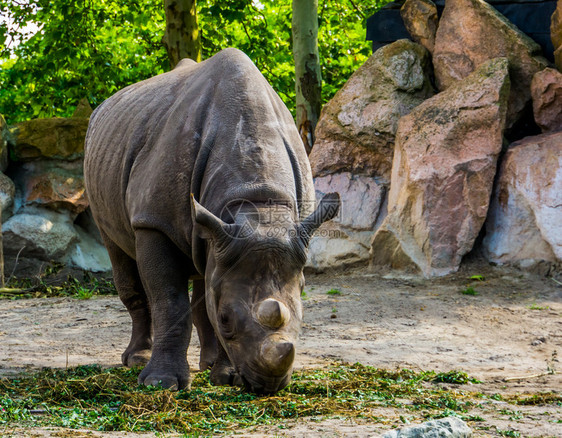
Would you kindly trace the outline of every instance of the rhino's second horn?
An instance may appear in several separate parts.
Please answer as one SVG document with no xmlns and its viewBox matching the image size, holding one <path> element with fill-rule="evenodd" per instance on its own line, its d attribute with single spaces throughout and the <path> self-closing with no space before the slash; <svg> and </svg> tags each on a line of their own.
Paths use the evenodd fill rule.
<svg viewBox="0 0 562 438">
<path fill-rule="evenodd" d="M 265 366 L 273 375 L 285 373 L 291 366 L 293 362 L 295 354 L 295 348 L 293 343 L 282 339 L 273 339 L 273 337 L 269 337 L 263 342 L 261 349 L 261 357 Z"/>
</svg>

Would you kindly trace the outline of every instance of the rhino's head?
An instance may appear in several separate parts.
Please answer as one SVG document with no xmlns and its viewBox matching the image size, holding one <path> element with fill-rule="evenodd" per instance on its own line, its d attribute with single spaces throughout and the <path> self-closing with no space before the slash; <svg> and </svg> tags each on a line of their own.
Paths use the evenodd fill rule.
<svg viewBox="0 0 562 438">
<path fill-rule="evenodd" d="M 254 392 L 271 393 L 280 390 L 288 384 L 291 377 L 296 344 L 302 321 L 301 293 L 304 287 L 303 271 L 309 239 L 319 226 L 336 215 L 339 207 L 339 194 L 330 194 L 325 196 L 314 213 L 300 223 L 294 223 L 292 210 L 286 207 L 284 212 L 277 207 L 275 216 L 271 214 L 271 206 L 254 206 L 253 211 L 247 211 L 242 205 L 232 223 L 226 223 L 193 200 L 193 218 L 197 234 L 207 240 L 207 257 L 205 271 L 207 312 L 217 336 L 246 387 Z"/>
</svg>

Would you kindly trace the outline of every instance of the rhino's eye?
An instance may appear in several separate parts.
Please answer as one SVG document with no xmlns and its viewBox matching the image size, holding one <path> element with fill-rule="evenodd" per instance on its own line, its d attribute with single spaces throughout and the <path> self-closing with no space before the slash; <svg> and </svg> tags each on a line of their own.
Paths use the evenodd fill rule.
<svg viewBox="0 0 562 438">
<path fill-rule="evenodd" d="M 231 313 L 227 312 L 222 312 L 219 317 L 221 332 L 225 339 L 232 339 L 234 336 L 234 322 Z"/>
</svg>

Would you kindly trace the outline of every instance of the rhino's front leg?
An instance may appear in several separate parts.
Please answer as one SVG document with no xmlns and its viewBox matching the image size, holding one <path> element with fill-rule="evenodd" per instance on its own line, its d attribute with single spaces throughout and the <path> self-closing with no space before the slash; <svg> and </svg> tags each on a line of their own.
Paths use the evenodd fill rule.
<svg viewBox="0 0 562 438">
<path fill-rule="evenodd" d="M 151 359 L 139 376 L 139 383 L 147 385 L 157 385 L 174 390 L 188 388 L 190 384 L 189 368 L 187 360 L 187 349 L 190 341 L 192 321 L 188 287 L 192 263 L 167 237 L 158 231 L 147 229 L 135 230 L 137 263 L 143 284 L 150 303 L 153 331 L 153 345 Z"/>
<path fill-rule="evenodd" d="M 217 346 L 218 348 L 217 358 L 211 369 L 210 375 L 209 377 L 212 384 L 218 386 L 224 386 L 228 385 L 235 386 L 243 386 L 243 382 L 240 376 L 236 371 L 222 345 L 219 342 Z"/>
<path fill-rule="evenodd" d="M 205 280 L 196 278 L 193 282 L 193 290 L 191 304 L 194 324 L 197 330 L 201 346 L 201 350 L 199 366 L 201 371 L 211 368 L 215 362 L 217 357 L 217 339 L 213 328 L 207 313 L 205 298 Z"/>
</svg>

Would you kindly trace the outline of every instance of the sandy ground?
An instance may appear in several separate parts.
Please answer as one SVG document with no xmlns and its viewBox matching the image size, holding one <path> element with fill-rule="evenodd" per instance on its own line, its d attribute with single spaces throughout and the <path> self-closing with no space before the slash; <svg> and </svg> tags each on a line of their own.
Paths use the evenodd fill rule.
<svg viewBox="0 0 562 438">
<path fill-rule="evenodd" d="M 334 361 L 357 362 L 383 368 L 405 368 L 442 371 L 462 370 L 484 382 L 469 389 L 489 394 L 532 393 L 543 391 L 562 391 L 562 286 L 553 279 L 472 263 L 456 274 L 440 279 L 428 280 L 415 276 L 373 274 L 359 271 L 338 275 L 308 276 L 304 302 L 305 317 L 296 363 L 297 368 L 323 366 Z M 130 322 L 128 314 L 117 297 L 100 297 L 89 300 L 79 300 L 68 298 L 0 301 L 0 376 L 12 375 L 20 371 L 45 367 L 66 367 L 95 363 L 107 366 L 117 366 L 129 339 Z M 512 407 L 503 402 L 492 403 L 482 415 L 486 421 L 478 424 L 474 431 L 476 436 L 501 436 L 496 430 L 514 430 L 523 436 L 544 437 L 562 437 L 562 406 Z M 259 429 L 253 434 L 291 436 L 375 436 L 389 428 L 382 425 L 336 420 L 314 422 L 303 420 L 288 425 L 287 429 Z M 95 433 L 66 435 L 64 430 L 2 430 L 0 425 L 0 436 L 110 436 L 106 433 Z M 198 340 L 195 331 L 188 355 L 192 368 L 198 365 Z M 479 293 L 475 296 L 459 293 L 469 284 Z M 341 295 L 327 295 L 327 291 L 334 288 L 341 290 Z M 469 280 L 475 274 L 484 275 L 485 281 Z M 519 411 L 519 416 L 504 415 L 509 409 Z M 137 436 L 123 433 L 111 436 Z"/>
</svg>

